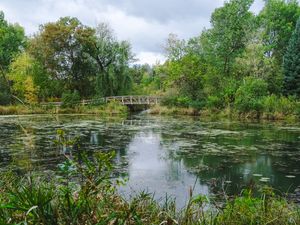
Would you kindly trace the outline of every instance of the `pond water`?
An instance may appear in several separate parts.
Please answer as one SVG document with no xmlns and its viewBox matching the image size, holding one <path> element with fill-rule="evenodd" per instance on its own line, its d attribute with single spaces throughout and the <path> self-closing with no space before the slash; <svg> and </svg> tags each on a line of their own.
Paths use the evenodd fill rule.
<svg viewBox="0 0 300 225">
<path fill-rule="evenodd" d="M 210 122 L 188 117 L 164 117 L 141 114 L 126 119 L 114 118 L 101 118 L 97 116 L 34 116 L 0 117 L 0 170 L 15 168 L 19 170 L 56 171 L 57 165 L 65 160 L 63 154 L 53 142 L 56 138 L 56 130 L 62 128 L 71 137 L 80 136 L 82 142 L 81 149 L 90 152 L 115 150 L 117 154 L 115 162 L 119 169 L 119 176 L 128 177 L 127 185 L 119 190 L 126 195 L 145 190 L 155 193 L 157 197 L 164 197 L 166 193 L 171 196 L 176 198 L 181 206 L 186 202 L 190 188 L 194 187 L 194 193 L 209 194 L 214 192 L 214 183 L 218 182 L 223 183 L 227 191 L 233 193 L 238 193 L 246 186 L 252 184 L 268 184 L 282 192 L 292 192 L 300 183 L 300 124 L 287 125 L 268 123 L 247 123 L 227 121 Z"/>
</svg>

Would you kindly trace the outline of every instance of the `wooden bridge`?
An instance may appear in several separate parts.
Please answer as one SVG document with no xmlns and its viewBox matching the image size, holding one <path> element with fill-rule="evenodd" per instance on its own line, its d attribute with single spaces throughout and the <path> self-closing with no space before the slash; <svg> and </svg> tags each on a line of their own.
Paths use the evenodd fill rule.
<svg viewBox="0 0 300 225">
<path fill-rule="evenodd" d="M 105 102 L 110 102 L 115 101 L 119 102 L 123 105 L 154 105 L 159 103 L 160 101 L 160 97 L 152 96 L 113 96 L 111 97 L 107 97 L 105 98 Z"/>
<path fill-rule="evenodd" d="M 89 100 L 83 100 L 79 102 L 75 103 L 78 105 L 90 105 L 102 103 L 117 102 L 121 103 L 123 105 L 129 105 L 127 106 L 136 105 L 155 105 L 160 103 L 161 97 L 155 96 L 109 96 L 111 97 L 106 97 Z M 42 106 L 45 106 L 50 105 L 59 107 L 60 106 L 64 103 L 62 102 L 50 102 L 48 103 L 41 103 Z"/>
</svg>

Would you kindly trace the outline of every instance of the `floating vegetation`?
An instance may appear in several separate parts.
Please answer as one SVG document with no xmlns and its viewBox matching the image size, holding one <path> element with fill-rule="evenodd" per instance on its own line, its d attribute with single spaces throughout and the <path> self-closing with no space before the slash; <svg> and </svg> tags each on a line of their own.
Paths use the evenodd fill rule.
<svg viewBox="0 0 300 225">
<path fill-rule="evenodd" d="M 260 174 L 253 174 L 254 177 L 262 177 L 264 175 Z"/>
<path fill-rule="evenodd" d="M 292 175 L 288 175 L 284 176 L 291 179 L 296 178 L 296 176 Z"/>
<path fill-rule="evenodd" d="M 204 171 L 208 171 L 210 168 L 206 165 L 199 165 L 194 167 L 193 167 L 189 169 L 188 168 L 188 172 L 196 173 L 200 173 Z"/>
<path fill-rule="evenodd" d="M 259 181 L 264 182 L 269 182 L 270 180 L 270 178 L 265 177 L 261 177 L 263 178 L 259 179 Z"/>
</svg>

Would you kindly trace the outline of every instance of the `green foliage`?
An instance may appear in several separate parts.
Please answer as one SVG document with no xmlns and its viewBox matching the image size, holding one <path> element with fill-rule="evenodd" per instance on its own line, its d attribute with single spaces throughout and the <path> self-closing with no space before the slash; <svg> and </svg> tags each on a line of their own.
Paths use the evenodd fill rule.
<svg viewBox="0 0 300 225">
<path fill-rule="evenodd" d="M 167 58 L 171 61 L 175 61 L 179 60 L 185 55 L 186 49 L 186 45 L 185 40 L 180 40 L 176 34 L 174 34 L 170 33 L 166 43 L 166 47 L 165 45 L 164 48 Z"/>
<path fill-rule="evenodd" d="M 284 84 L 285 94 L 290 95 L 295 95 L 299 97 L 300 97 L 300 66 L 299 68 L 300 62 L 300 19 L 299 19 L 295 30 L 292 35 L 287 51 L 284 57 L 283 67 L 284 69 Z"/>
<path fill-rule="evenodd" d="M 287 97 L 281 96 L 279 97 L 275 95 L 271 95 L 263 98 L 263 108 L 265 113 L 273 115 L 278 114 L 285 115 L 283 116 L 292 115 L 296 115 L 298 114 L 297 109 L 299 107 L 297 102 L 295 98 L 291 97 Z"/>
<path fill-rule="evenodd" d="M 111 101 L 105 105 L 105 109 L 108 113 L 112 115 L 115 114 L 126 114 L 127 112 L 127 107 L 121 104 L 120 102 L 116 101 Z"/>
<path fill-rule="evenodd" d="M 11 95 L 8 80 L 6 77 L 6 73 L 10 64 L 15 56 L 18 54 L 25 45 L 25 39 L 24 32 L 23 28 L 16 24 L 14 25 L 10 24 L 6 21 L 4 17 L 4 13 L 0 10 L 0 105 L 5 105 L 11 103 Z"/>
<path fill-rule="evenodd" d="M 186 54 L 181 60 L 177 61 L 170 61 L 165 64 L 164 73 L 168 74 L 167 87 L 171 87 L 179 89 L 180 95 L 186 96 L 194 100 L 199 100 L 204 97 L 202 92 L 203 88 L 203 84 L 202 63 L 201 58 L 191 54 Z"/>
<path fill-rule="evenodd" d="M 295 27 L 298 19 L 300 15 L 300 11 L 297 0 L 292 0 L 288 1 L 284 0 L 267 0 L 264 7 L 260 13 L 258 19 L 261 27 L 263 31 L 263 42 L 267 52 L 268 56 L 275 57 L 277 64 L 281 65 L 283 57 L 286 51 L 290 38 Z"/>
<path fill-rule="evenodd" d="M 64 92 L 62 95 L 62 107 L 67 108 L 73 108 L 80 104 L 81 98 L 78 91 L 75 90 L 74 92 L 68 91 Z"/>
<path fill-rule="evenodd" d="M 211 21 L 212 27 L 207 33 L 209 40 L 208 44 L 211 49 L 211 53 L 214 55 L 212 63 L 217 67 L 219 72 L 221 72 L 225 75 L 230 75 L 234 60 L 244 49 L 248 38 L 247 34 L 253 30 L 254 26 L 254 16 L 249 10 L 254 0 L 232 0 L 225 3 L 223 7 L 216 9 L 213 13 L 211 17 Z"/>
<path fill-rule="evenodd" d="M 295 26 L 295 20 L 300 12 L 298 4 L 294 1 L 273 0 L 267 1 L 261 13 L 256 16 L 249 10 L 254 0 L 230 0 L 213 12 L 211 19 L 211 28 L 203 31 L 200 36 L 192 38 L 187 41 L 178 39 L 175 34 L 170 35 L 165 48 L 168 57 L 166 62 L 160 67 L 159 72 L 165 93 L 162 104 L 167 106 L 190 107 L 196 102 L 199 109 L 203 108 L 203 101 L 207 109 L 226 110 L 230 113 L 239 112 L 246 116 L 257 116 L 262 113 L 271 114 L 268 110 L 274 111 L 273 118 L 281 118 L 295 115 L 295 109 L 287 110 L 287 113 L 281 113 L 282 104 L 290 108 L 297 105 L 297 101 L 289 98 L 278 97 L 279 104 L 273 101 L 273 97 L 268 98 L 268 94 L 281 95 L 283 91 L 284 81 L 283 70 L 281 66 L 281 59 L 285 51 L 289 37 Z M 292 66 L 291 62 L 286 68 L 293 71 L 297 64 L 296 60 Z M 289 83 L 295 87 L 300 86 L 295 79 Z M 169 89 L 176 89 L 179 93 L 168 94 Z M 293 50 L 295 55 L 299 52 L 298 48 L 291 46 Z M 293 77 L 297 77 L 300 73 L 294 72 Z M 287 95 L 294 94 L 285 92 Z"/>
<path fill-rule="evenodd" d="M 184 108 L 192 108 L 198 110 L 202 109 L 204 107 L 205 103 L 200 101 L 192 100 L 191 98 L 184 96 L 176 96 L 167 95 L 169 96 L 164 96 L 161 101 L 161 103 L 162 105 L 171 107 L 174 106 Z"/>
<path fill-rule="evenodd" d="M 244 225 L 245 224 L 284 224 L 297 224 L 299 220 L 299 216 L 297 210 L 294 215 L 289 213 L 289 206 L 286 200 L 279 198 L 275 198 L 272 190 L 266 187 L 262 191 L 261 198 L 256 198 L 251 195 L 251 192 L 249 192 L 240 197 L 235 198 L 233 201 L 228 203 L 222 214 L 220 214 L 216 221 L 216 224 L 223 224 L 226 220 L 226 224 Z"/>
<path fill-rule="evenodd" d="M 16 57 L 13 63 L 11 63 L 7 77 L 11 81 L 12 85 L 12 91 L 14 95 L 26 102 L 31 103 L 36 103 L 38 100 L 39 87 L 37 83 L 38 82 L 34 82 L 34 78 L 40 79 L 38 78 L 43 75 L 38 66 L 32 57 L 26 53 L 23 53 Z"/>
<path fill-rule="evenodd" d="M 25 40 L 24 31 L 22 27 L 17 24 L 13 25 L 8 23 L 5 19 L 4 17 L 4 13 L 0 10 L 0 73 L 4 73 L 8 68 L 9 64 L 11 63 L 13 58 L 18 54 L 25 45 Z"/>
<path fill-rule="evenodd" d="M 238 110 L 243 113 L 253 111 L 260 112 L 263 108 L 262 98 L 266 96 L 268 94 L 267 87 L 267 83 L 261 79 L 258 79 L 250 77 L 245 79 L 243 83 L 239 88 L 236 93 L 235 100 L 235 105 Z"/>
<path fill-rule="evenodd" d="M 95 32 L 92 28 L 82 25 L 80 21 L 76 18 L 65 17 L 55 22 L 46 24 L 41 26 L 39 34 L 37 35 L 31 40 L 29 50 L 34 57 L 45 69 L 53 80 L 57 80 L 63 83 L 65 89 L 73 91 L 78 90 L 82 96 L 86 96 L 90 95 L 92 90 L 90 82 L 91 77 L 95 72 L 90 70 L 92 69 L 91 60 L 86 55 Z"/>
<path fill-rule="evenodd" d="M 92 49 L 89 53 L 91 57 L 96 64 L 96 69 L 95 73 L 97 74 L 96 78 L 95 89 L 97 95 L 101 96 L 105 96 L 122 95 L 128 93 L 131 89 L 132 83 L 132 79 L 129 73 L 129 63 L 133 60 L 133 56 L 131 52 L 131 48 L 130 44 L 126 41 L 117 41 L 113 34 L 113 32 L 107 24 L 101 23 L 96 27 L 93 45 Z"/>
<path fill-rule="evenodd" d="M 135 95 L 156 95 L 160 93 L 158 92 L 161 92 L 163 88 L 163 69 L 158 65 L 152 66 L 152 67 L 147 64 L 143 64 L 145 65 L 135 65 L 131 67 L 129 71 L 131 75 L 133 80 L 133 84 L 131 93 Z"/>
<path fill-rule="evenodd" d="M 206 107 L 212 109 L 220 109 L 224 107 L 224 102 L 222 98 L 218 96 L 215 96 L 211 95 L 209 96 L 208 96 L 206 104 Z"/>
<path fill-rule="evenodd" d="M 255 33 L 252 41 L 248 43 L 245 50 L 235 61 L 235 75 L 236 79 L 240 79 L 244 77 L 251 76 L 262 79 L 268 83 L 268 89 L 270 93 L 279 94 L 282 92 L 283 80 L 283 76 L 281 66 L 282 65 L 278 64 L 274 57 L 266 57 L 265 53 L 266 49 L 264 45 L 262 40 L 261 33 Z"/>
</svg>

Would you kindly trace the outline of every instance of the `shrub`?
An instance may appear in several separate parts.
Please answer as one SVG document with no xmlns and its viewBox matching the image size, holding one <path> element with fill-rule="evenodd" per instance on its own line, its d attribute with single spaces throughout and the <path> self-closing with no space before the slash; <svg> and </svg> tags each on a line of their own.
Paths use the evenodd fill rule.
<svg viewBox="0 0 300 225">
<path fill-rule="evenodd" d="M 277 96 L 272 94 L 272 95 L 264 97 L 263 102 L 263 104 L 264 112 L 269 113 L 275 113 L 278 108 L 278 102 L 279 100 Z"/>
<path fill-rule="evenodd" d="M 177 96 L 164 96 L 161 100 L 161 104 L 165 106 L 175 106 L 177 101 Z"/>
<path fill-rule="evenodd" d="M 207 108 L 214 109 L 215 109 L 218 108 L 216 109 L 222 108 L 224 103 L 222 99 L 223 98 L 221 98 L 218 96 L 208 96 L 206 104 Z"/>
<path fill-rule="evenodd" d="M 65 108 L 74 108 L 75 106 L 79 104 L 81 99 L 78 91 L 70 92 L 72 91 L 68 91 L 64 93 L 63 92 L 62 99 L 62 103 L 63 101 L 62 107 Z"/>
<path fill-rule="evenodd" d="M 176 106 L 183 107 L 189 107 L 191 102 L 193 101 L 188 97 L 182 96 L 181 96 L 177 98 L 176 101 Z"/>
<path fill-rule="evenodd" d="M 288 97 L 281 96 L 279 99 L 278 110 L 277 108 L 278 112 L 285 114 L 283 115 L 288 115 L 295 114 L 296 110 L 296 106 L 297 104 L 296 99 L 290 96 Z"/>
<path fill-rule="evenodd" d="M 264 112 L 268 114 L 273 114 L 290 115 L 297 115 L 298 113 L 297 111 L 299 107 L 297 101 L 294 97 L 287 97 L 281 96 L 279 97 L 275 95 L 272 95 L 264 97 L 262 101 L 263 105 Z"/>
<path fill-rule="evenodd" d="M 127 112 L 127 107 L 121 104 L 120 102 L 116 101 L 109 101 L 111 102 L 107 103 L 104 109 L 107 113 L 112 114 L 126 114 Z"/>
<path fill-rule="evenodd" d="M 245 79 L 243 84 L 239 87 L 236 93 L 235 100 L 235 106 L 237 110 L 243 113 L 254 111 L 258 113 L 262 111 L 263 107 L 262 98 L 268 95 L 268 86 L 266 82 L 264 80 L 251 77 L 249 77 Z"/>
</svg>

